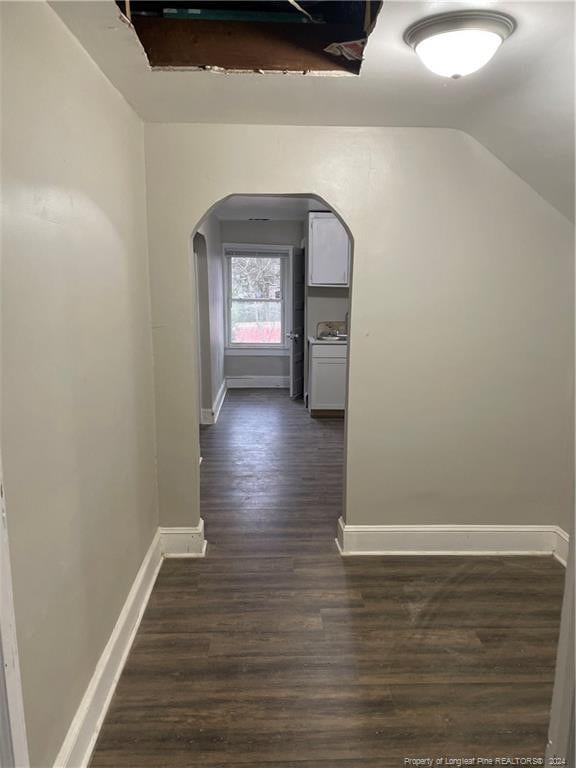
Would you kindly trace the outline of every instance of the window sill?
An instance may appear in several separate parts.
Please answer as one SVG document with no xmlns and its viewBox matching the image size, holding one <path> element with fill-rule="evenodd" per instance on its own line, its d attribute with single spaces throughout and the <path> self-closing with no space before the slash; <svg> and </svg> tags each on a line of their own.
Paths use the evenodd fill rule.
<svg viewBox="0 0 576 768">
<path fill-rule="evenodd" d="M 289 349 L 286 347 L 273 347 L 251 346 L 244 346 L 240 347 L 225 347 L 225 356 L 289 356 Z"/>
</svg>

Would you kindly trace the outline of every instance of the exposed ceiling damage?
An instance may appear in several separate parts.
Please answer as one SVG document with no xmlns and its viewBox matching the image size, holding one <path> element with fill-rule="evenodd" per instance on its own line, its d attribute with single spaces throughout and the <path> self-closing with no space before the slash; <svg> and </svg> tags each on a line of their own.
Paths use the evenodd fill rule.
<svg viewBox="0 0 576 768">
<path fill-rule="evenodd" d="M 208 71 L 163 71 L 151 68 L 133 28 L 126 23 L 113 0 L 49 0 L 52 7 L 134 109 L 147 122 L 234 124 L 435 127 L 461 129 L 477 139 L 567 217 L 574 218 L 574 4 L 560 0 L 461 0 L 460 7 L 487 7 L 513 15 L 519 27 L 488 66 L 471 76 L 453 82 L 430 74 L 402 39 L 405 29 L 421 17 L 453 9 L 454 1 L 385 0 L 368 43 L 359 77 L 270 76 L 251 73 L 224 75 Z"/>
<path fill-rule="evenodd" d="M 276 72 L 334 74 L 359 74 L 364 48 L 381 6 L 379 0 L 194 0 L 163 1 L 151 0 L 117 0 L 117 5 L 132 24 L 144 48 L 151 66 L 156 69 L 180 69 L 213 70 L 229 72 Z"/>
</svg>

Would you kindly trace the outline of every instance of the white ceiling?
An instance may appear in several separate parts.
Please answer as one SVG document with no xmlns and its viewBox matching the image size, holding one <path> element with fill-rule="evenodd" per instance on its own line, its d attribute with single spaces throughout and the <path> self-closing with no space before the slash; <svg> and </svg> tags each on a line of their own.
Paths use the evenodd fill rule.
<svg viewBox="0 0 576 768">
<path fill-rule="evenodd" d="M 152 71 L 132 29 L 120 20 L 113 0 L 54 0 L 52 6 L 114 84 L 144 120 L 152 122 L 199 122 L 208 123 L 451 127 L 464 130 L 481 142 L 565 215 L 573 219 L 574 112 L 574 0 L 528 0 L 415 2 L 411 0 L 386 0 L 367 48 L 361 76 L 320 77 L 297 75 L 226 74 L 185 71 Z M 417 18 L 455 8 L 486 7 L 510 13 L 519 23 L 516 31 L 489 65 L 479 72 L 456 81 L 442 79 L 428 72 L 401 39 L 405 28 Z"/>
<path fill-rule="evenodd" d="M 246 220 L 254 218 L 264 218 L 276 221 L 284 221 L 305 220 L 309 211 L 325 211 L 330 210 L 319 199 L 301 196 L 277 195 L 232 195 L 217 205 L 213 212 L 219 220 Z"/>
</svg>

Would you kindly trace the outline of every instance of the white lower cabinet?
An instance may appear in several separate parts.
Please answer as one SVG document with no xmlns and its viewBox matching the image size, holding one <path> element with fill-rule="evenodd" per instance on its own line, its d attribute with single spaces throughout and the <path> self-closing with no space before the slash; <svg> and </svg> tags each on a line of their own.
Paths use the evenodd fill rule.
<svg viewBox="0 0 576 768">
<path fill-rule="evenodd" d="M 321 410 L 345 410 L 346 386 L 347 352 L 347 345 L 339 343 L 319 343 L 311 342 L 310 347 L 309 380 L 309 393 L 308 406 L 310 411 Z"/>
</svg>

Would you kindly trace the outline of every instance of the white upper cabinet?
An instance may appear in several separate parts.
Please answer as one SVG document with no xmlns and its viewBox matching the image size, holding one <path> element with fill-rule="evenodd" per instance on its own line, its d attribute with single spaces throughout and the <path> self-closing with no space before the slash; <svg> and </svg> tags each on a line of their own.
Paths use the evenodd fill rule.
<svg viewBox="0 0 576 768">
<path fill-rule="evenodd" d="M 309 213 L 308 228 L 308 286 L 336 286 L 345 287 L 349 286 L 350 262 L 350 242 L 347 232 L 337 217 L 331 213 Z"/>
</svg>

